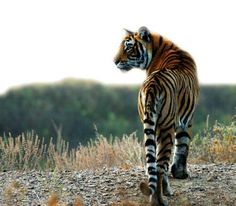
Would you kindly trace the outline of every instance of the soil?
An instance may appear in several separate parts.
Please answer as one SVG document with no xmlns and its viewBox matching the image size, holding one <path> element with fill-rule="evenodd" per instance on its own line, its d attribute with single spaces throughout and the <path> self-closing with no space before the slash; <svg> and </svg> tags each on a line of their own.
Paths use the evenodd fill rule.
<svg viewBox="0 0 236 206">
<path fill-rule="evenodd" d="M 143 169 L 139 167 L 133 168 L 104 168 L 100 169 L 77 171 L 55 171 L 51 172 L 39 171 L 12 171 L 0 172 L 0 205 L 3 206 L 17 205 L 22 206 L 43 206 L 48 205 L 48 200 L 50 200 L 50 196 L 59 197 L 58 205 L 68 206 L 73 204 L 77 199 L 77 205 L 80 206 L 84 205 L 78 203 L 78 199 L 86 205 L 91 206 L 148 206 L 148 198 L 142 195 L 139 190 L 139 185 L 140 181 L 145 180 L 145 173 Z M 190 177 L 184 180 L 178 180 L 170 177 L 170 183 L 174 193 L 173 197 L 168 197 L 169 206 L 236 206 L 236 164 L 202 164 L 200 165 L 189 165 Z"/>
</svg>

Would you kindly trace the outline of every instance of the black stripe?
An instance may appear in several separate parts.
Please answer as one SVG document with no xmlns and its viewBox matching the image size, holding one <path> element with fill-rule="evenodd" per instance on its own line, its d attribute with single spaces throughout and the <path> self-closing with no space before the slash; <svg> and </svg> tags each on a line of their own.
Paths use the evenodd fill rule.
<svg viewBox="0 0 236 206">
<path fill-rule="evenodd" d="M 147 149 L 148 152 L 153 152 L 151 153 L 155 152 L 151 149 Z"/>
<path fill-rule="evenodd" d="M 163 136 L 164 132 L 163 135 L 161 132 L 160 135 L 158 137 L 156 141 L 159 143 L 159 141 L 163 142 L 169 137 L 171 137 L 171 135 L 169 132 L 167 135 Z"/>
<path fill-rule="evenodd" d="M 188 97 L 187 101 L 188 102 L 184 104 L 185 107 L 180 108 L 185 111 L 183 113 L 182 116 L 181 114 L 180 120 L 182 120 L 186 113 L 189 109 L 190 105 L 190 97 Z M 187 117 L 188 119 L 188 114 Z"/>
<path fill-rule="evenodd" d="M 156 174 L 156 168 L 155 168 L 151 166 L 149 166 L 148 169 L 148 173 L 155 172 Z"/>
<path fill-rule="evenodd" d="M 173 120 L 173 115 L 172 117 L 171 112 L 173 109 L 171 105 L 168 109 L 167 114 L 165 114 L 165 116 L 161 122 L 159 122 L 159 125 L 162 125 L 160 126 L 165 125 L 169 125 L 169 122 L 170 124 Z"/>
<path fill-rule="evenodd" d="M 158 159 L 157 158 L 157 162 L 164 161 L 169 161 L 171 159 L 168 157 L 164 156 L 162 157 Z"/>
<path fill-rule="evenodd" d="M 176 74 L 177 73 L 172 72 L 168 72 L 166 76 L 166 78 L 167 76 L 170 81 L 171 79 L 171 84 L 174 84 L 172 83 L 177 84 L 176 81 L 177 77 L 178 78 Z M 176 88 L 174 85 L 174 90 L 176 90 Z"/>
<path fill-rule="evenodd" d="M 159 42 L 159 47 L 162 45 L 163 41 L 163 37 L 161 36 L 160 35 Z"/>
<path fill-rule="evenodd" d="M 171 50 L 173 48 L 174 44 L 172 43 L 168 49 L 169 50 Z"/>
<path fill-rule="evenodd" d="M 144 123 L 146 123 L 152 126 L 154 125 L 154 122 L 152 120 L 146 119 L 145 118 Z"/>
<path fill-rule="evenodd" d="M 162 48 L 160 47 L 162 46 L 162 45 L 158 48 L 161 48 L 160 51 L 159 49 L 159 54 L 157 55 L 161 56 L 165 50 L 166 46 L 165 42 Z"/>
<path fill-rule="evenodd" d="M 172 76 L 174 76 L 174 74 L 169 72 L 167 73 L 162 73 L 160 74 L 160 78 L 162 78 L 162 79 L 165 83 L 165 84 L 169 89 L 169 91 L 175 92 L 176 88 L 177 87 L 173 84 L 177 83 L 174 81 L 176 81 L 174 77 L 173 79 Z"/>
<path fill-rule="evenodd" d="M 165 133 L 171 129 L 174 125 L 172 123 L 171 125 L 163 129 L 163 127 L 160 132 L 161 133 Z"/>
<path fill-rule="evenodd" d="M 146 105 L 151 105 L 149 104 L 154 105 L 153 103 L 155 102 L 156 94 L 155 85 L 149 85 L 149 87 L 145 93 L 146 93 L 145 104 Z M 152 106 L 152 111 L 154 110 L 154 106 Z M 151 102 L 150 100 L 151 97 Z"/>
<path fill-rule="evenodd" d="M 139 57 L 137 58 L 139 58 L 139 62 L 142 63 L 143 63 L 145 58 L 144 57 L 145 53 L 144 52 L 143 46 L 139 41 L 138 44 L 139 42 L 138 47 L 140 48 L 137 48 L 137 52 L 139 53 Z M 146 63 L 145 66 L 146 68 Z"/>
<path fill-rule="evenodd" d="M 150 177 L 149 180 L 149 182 L 153 182 L 156 183 L 157 181 L 158 180 L 152 177 Z"/>
<path fill-rule="evenodd" d="M 156 166 L 164 170 L 166 169 L 164 165 L 165 164 L 161 165 L 158 165 Z"/>
<path fill-rule="evenodd" d="M 154 140 L 150 139 L 147 139 L 145 142 L 145 147 L 147 147 L 151 145 L 155 147 L 156 149 L 156 144 Z"/>
<path fill-rule="evenodd" d="M 151 187 L 155 192 L 156 190 L 156 189 L 154 185 L 150 184 L 149 187 Z"/>
<path fill-rule="evenodd" d="M 180 96 L 183 91 L 184 87 L 185 89 L 185 84 L 182 84 L 181 88 L 180 88 L 178 96 L 179 95 Z M 185 80 L 181 78 L 180 78 L 183 82 Z"/>
<path fill-rule="evenodd" d="M 183 107 L 185 102 L 186 92 L 187 91 L 183 91 L 183 95 L 181 101 L 180 99 L 180 103 L 179 108 L 180 106 L 179 111 L 181 111 Z M 179 93 L 179 95 L 180 95 L 180 94 Z"/>
<path fill-rule="evenodd" d="M 148 135 L 153 134 L 151 135 L 155 135 L 155 131 L 152 129 L 146 129 L 148 128 L 144 129 L 144 133 Z"/>
<path fill-rule="evenodd" d="M 179 147 L 187 147 L 188 149 L 188 144 L 184 143 L 180 143 L 182 144 L 177 144 L 174 146 Z"/>
<path fill-rule="evenodd" d="M 163 107 L 164 107 L 166 103 L 167 97 L 166 93 L 165 93 L 161 95 L 165 95 L 163 97 L 162 103 L 160 108 L 159 109 L 158 107 L 159 111 L 163 111 Z M 158 119 L 161 119 L 162 117 L 162 113 L 164 112 L 160 112 L 158 115 Z M 155 132 L 157 129 L 158 123 L 157 125 L 156 123 Z M 160 122 L 159 125 L 161 125 Z"/>
<path fill-rule="evenodd" d="M 157 175 L 157 172 L 155 171 L 149 171 L 148 174 L 151 175 Z"/>
<path fill-rule="evenodd" d="M 172 143 L 171 142 L 169 142 L 163 146 L 163 148 L 158 152 L 158 157 L 164 151 L 164 154 L 168 152 L 171 153 L 171 149 L 166 149 L 167 146 L 170 144 L 172 145 Z M 166 149 L 166 150 L 165 149 Z"/>
<path fill-rule="evenodd" d="M 161 85 L 160 82 L 160 81 L 157 75 L 154 75 L 155 85 L 156 87 Z M 159 91 L 163 91 L 161 90 L 159 89 Z"/>
<path fill-rule="evenodd" d="M 186 137 L 190 138 L 188 133 L 184 131 L 182 132 L 177 133 L 176 138 L 177 139 L 181 138 L 182 137 Z"/>
<path fill-rule="evenodd" d="M 172 115 L 168 122 L 165 122 L 165 125 L 172 125 L 175 129 L 175 125 L 174 118 Z"/>
<path fill-rule="evenodd" d="M 176 90 L 172 87 L 174 87 L 171 83 L 169 79 L 167 81 L 167 78 L 162 75 L 163 76 L 160 76 L 165 83 L 166 81 L 165 87 L 166 88 L 164 88 L 166 92 L 164 93 L 168 93 L 167 90 L 168 87 L 168 90 L 173 92 Z M 171 111 L 173 112 L 173 105 L 171 105 L 168 107 L 168 111 L 166 115 L 165 113 L 165 118 L 163 118 L 163 119 L 159 124 L 159 125 L 163 125 L 167 119 L 173 120 L 172 119 L 174 118 L 170 117 Z M 171 101 L 170 104 L 173 104 L 173 101 Z M 164 103 L 163 106 L 164 108 Z M 169 98 L 168 96 L 167 98 Z M 167 83 L 168 82 L 170 83 Z"/>
<path fill-rule="evenodd" d="M 186 124 L 189 116 L 190 116 L 191 113 L 193 113 L 194 107 L 194 102 L 192 99 L 191 106 L 191 107 L 186 116 L 186 118 L 183 122 L 185 123 L 183 124 Z M 189 99 L 190 99 L 190 98 L 189 97 Z"/>
<path fill-rule="evenodd" d="M 147 163 L 151 163 L 155 162 L 155 156 L 154 158 L 151 154 L 147 154 L 146 156 L 147 160 Z"/>
<path fill-rule="evenodd" d="M 167 56 L 163 62 L 163 66 L 164 64 L 168 66 L 168 65 L 172 64 L 176 63 L 175 64 L 179 63 L 179 59 L 177 55 L 175 53 L 171 53 L 173 54 L 170 54 Z"/>
</svg>

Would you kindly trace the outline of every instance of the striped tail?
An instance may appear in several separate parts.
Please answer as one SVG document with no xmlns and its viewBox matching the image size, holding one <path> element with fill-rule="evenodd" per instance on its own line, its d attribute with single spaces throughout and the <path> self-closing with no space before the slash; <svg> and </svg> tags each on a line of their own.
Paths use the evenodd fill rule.
<svg viewBox="0 0 236 206">
<path fill-rule="evenodd" d="M 143 182 L 140 183 L 140 189 L 143 194 L 148 196 L 153 194 L 156 193 L 157 189 L 157 175 L 156 154 L 156 133 L 155 129 L 157 118 L 156 110 L 149 104 L 146 107 L 144 115 L 145 117 L 143 122 L 144 124 L 144 133 L 145 145 L 146 163 L 146 167 L 148 175 L 148 184 Z"/>
</svg>

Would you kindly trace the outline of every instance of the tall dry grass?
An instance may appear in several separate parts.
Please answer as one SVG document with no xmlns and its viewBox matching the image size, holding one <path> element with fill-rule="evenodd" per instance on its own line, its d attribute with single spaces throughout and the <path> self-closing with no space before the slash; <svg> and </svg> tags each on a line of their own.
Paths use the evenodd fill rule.
<svg viewBox="0 0 236 206">
<path fill-rule="evenodd" d="M 0 137 L 0 170 L 30 170 L 34 169 L 41 170 L 72 170 L 93 169 L 107 167 L 118 167 L 127 168 L 135 166 L 143 166 L 144 151 L 143 144 L 139 142 L 135 133 L 129 135 L 125 135 L 121 138 L 107 138 L 99 134 L 98 133 L 95 140 L 89 142 L 88 146 L 84 146 L 80 145 L 77 149 L 69 149 L 69 144 L 63 140 L 63 139 L 59 133 L 55 145 L 52 140 L 47 144 L 44 143 L 44 139 L 40 139 L 37 135 L 32 132 L 15 137 L 9 136 Z M 191 143 L 190 156 L 190 162 L 195 163 L 204 161 L 205 162 L 223 162 L 236 163 L 236 123 L 234 121 L 229 125 L 224 125 L 217 123 L 211 128 L 207 127 L 201 135 L 197 134 Z"/>
<path fill-rule="evenodd" d="M 131 167 L 135 165 L 142 165 L 141 157 L 143 157 L 143 149 L 136 136 L 135 133 L 129 135 L 125 135 L 121 138 L 109 138 L 109 140 L 105 137 L 99 134 L 94 141 L 90 141 L 87 146 L 80 145 L 78 148 L 69 150 L 69 144 L 62 139 L 60 135 L 59 135 L 55 144 L 50 140 L 49 144 L 45 144 L 43 138 L 42 140 L 32 132 L 31 133 L 23 134 L 15 138 L 10 135 L 8 136 L 0 137 L 0 171 L 9 170 L 29 170 L 33 169 L 46 170 L 72 170 L 93 169 L 105 167 Z"/>
<path fill-rule="evenodd" d="M 44 162 L 47 158 L 46 156 L 47 146 L 48 145 L 44 144 L 44 140 L 39 138 L 39 137 L 32 132 L 33 133 L 29 133 L 23 134 L 15 138 L 13 137 L 9 134 L 9 136 L 0 137 L 0 169 L 3 170 L 27 169 L 38 169 L 42 167 L 44 167 L 45 162 Z"/>
<path fill-rule="evenodd" d="M 60 145 L 63 145 L 60 148 L 60 152 L 53 146 L 49 147 L 49 156 L 53 161 L 55 165 L 55 169 L 62 170 L 67 169 L 72 170 L 93 169 L 107 167 L 131 167 L 135 165 L 142 165 L 141 159 L 143 150 L 134 132 L 133 134 L 129 135 L 125 135 L 121 138 L 107 138 L 99 134 L 98 133 L 95 140 L 89 142 L 87 146 L 80 145 L 78 148 L 70 150 L 65 146 L 65 142 L 61 141 Z"/>
<path fill-rule="evenodd" d="M 206 127 L 202 135 L 197 134 L 193 140 L 191 145 L 190 152 L 190 161 L 194 163 L 208 162 L 217 163 L 221 162 L 232 163 L 236 163 L 236 122 L 232 122 L 232 123 L 228 125 L 224 125 L 217 122 L 212 126 L 214 127 Z"/>
</svg>

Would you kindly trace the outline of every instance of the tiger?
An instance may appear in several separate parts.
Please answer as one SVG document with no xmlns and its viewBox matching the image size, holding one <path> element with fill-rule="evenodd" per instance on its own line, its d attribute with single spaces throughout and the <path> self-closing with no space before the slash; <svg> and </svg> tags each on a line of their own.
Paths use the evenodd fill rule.
<svg viewBox="0 0 236 206">
<path fill-rule="evenodd" d="M 151 33 L 147 27 L 140 27 L 136 33 L 125 29 L 126 33 L 114 58 L 114 62 L 117 68 L 123 71 L 128 71 L 134 68 L 138 68 L 146 72 L 146 79 L 140 89 L 138 96 L 138 111 L 143 126 L 146 166 L 148 182 L 141 181 L 139 187 L 143 194 L 149 196 L 149 200 L 152 206 L 167 206 L 168 202 L 164 196 L 172 196 L 173 194 L 168 178 L 169 164 L 173 147 L 174 151 L 173 159 L 170 171 L 174 178 L 184 179 L 189 176 L 187 168 L 187 161 L 190 143 L 192 138 L 192 125 L 194 112 L 197 105 L 199 93 L 199 86 L 196 66 L 195 62 L 189 53 L 181 49 L 171 41 L 157 33 Z"/>
</svg>

